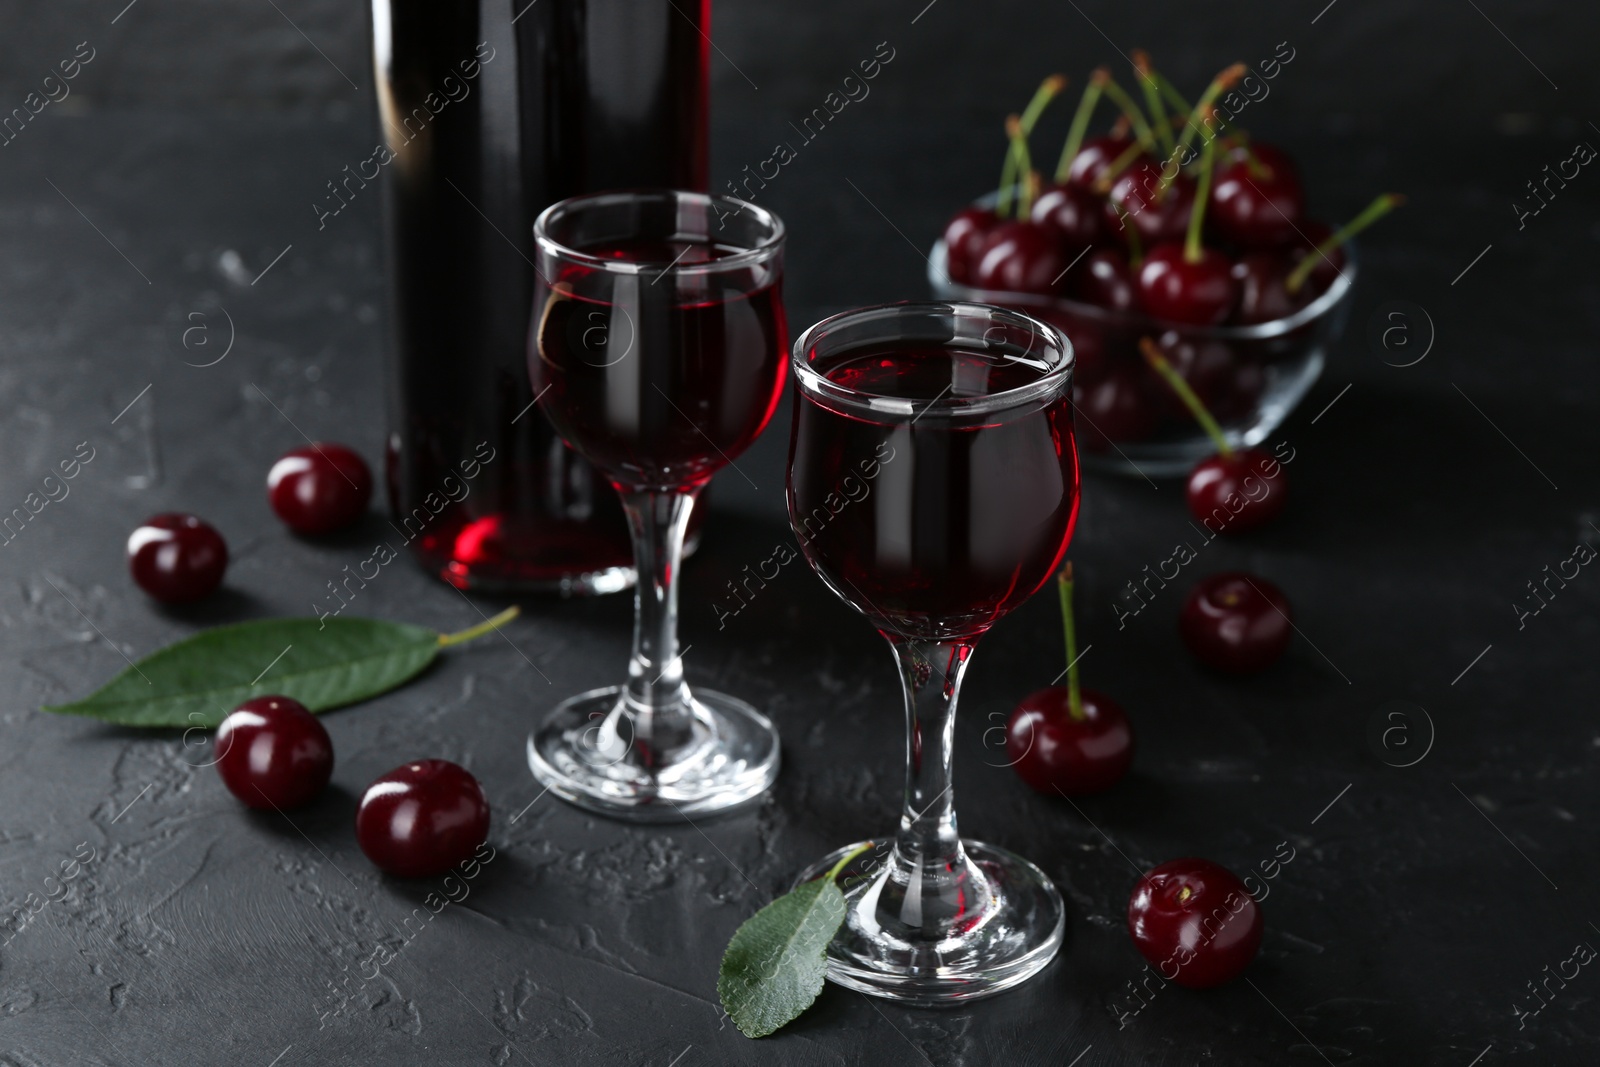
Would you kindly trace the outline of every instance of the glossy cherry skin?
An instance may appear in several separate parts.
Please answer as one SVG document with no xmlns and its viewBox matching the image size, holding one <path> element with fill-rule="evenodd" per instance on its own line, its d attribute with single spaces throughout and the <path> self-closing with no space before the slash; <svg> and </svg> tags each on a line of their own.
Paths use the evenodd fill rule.
<svg viewBox="0 0 1600 1067">
<path fill-rule="evenodd" d="M 1258 173 L 1242 155 L 1218 168 L 1215 175 L 1206 219 L 1211 228 L 1226 241 L 1245 248 L 1277 247 L 1294 240 L 1304 216 L 1304 192 L 1294 164 L 1284 152 L 1267 144 L 1257 143 L 1251 146 L 1257 164 L 1265 173 Z"/>
<path fill-rule="evenodd" d="M 271 507 L 278 517 L 295 532 L 304 535 L 325 534 L 352 524 L 365 513 L 372 494 L 372 475 L 365 461 L 351 449 L 335 443 L 319 443 L 284 454 L 269 470 L 267 485 Z"/>
<path fill-rule="evenodd" d="M 399 766 L 372 782 L 362 796 L 356 819 L 357 840 L 363 852 L 377 867 L 397 877 L 426 877 L 440 874 L 469 858 L 487 838 L 491 812 L 478 781 L 467 771 L 454 763 L 438 759 L 427 759 Z"/>
<path fill-rule="evenodd" d="M 1180 173 L 1164 189 L 1162 183 L 1162 164 L 1147 157 L 1136 162 L 1113 183 L 1104 208 L 1107 232 L 1118 237 L 1125 243 L 1127 226 L 1135 227 L 1145 250 L 1164 242 L 1180 242 L 1185 236 L 1195 196 L 1194 180 Z"/>
<path fill-rule="evenodd" d="M 228 562 L 226 543 L 216 529 L 196 516 L 183 513 L 165 513 L 148 519 L 130 535 L 127 544 L 127 558 L 132 577 L 143 590 L 158 601 L 171 604 L 190 602 L 207 596 L 221 584 Z"/>
<path fill-rule="evenodd" d="M 1025 220 L 1003 222 L 990 232 L 982 247 L 982 252 L 973 276 L 973 286 L 999 292 L 1054 294 L 1069 264 L 1053 231 L 1035 222 Z"/>
<path fill-rule="evenodd" d="M 242 802 L 251 808 L 287 810 L 308 803 L 327 786 L 335 764 L 332 742 L 321 722 L 298 701 L 284 696 L 261 696 L 239 705 L 219 726 L 214 741 L 217 770 L 227 788 Z"/>
<path fill-rule="evenodd" d="M 1085 140 L 1070 164 L 1066 183 L 1090 191 L 1110 167 L 1133 143 L 1130 138 L 1106 135 Z"/>
<path fill-rule="evenodd" d="M 942 236 L 946 246 L 946 270 L 951 280 L 963 284 L 970 284 L 976 267 L 984 240 L 999 221 L 992 210 L 970 206 L 956 213 L 947 224 Z"/>
<path fill-rule="evenodd" d="M 1035 202 L 1031 211 L 1031 219 L 1053 230 L 1066 248 L 1082 248 L 1100 241 L 1104 237 L 1103 199 L 1082 187 L 1068 184 L 1054 186 L 1042 193 Z"/>
<path fill-rule="evenodd" d="M 1229 674 L 1255 673 L 1269 667 L 1283 655 L 1293 636 L 1290 605 L 1281 590 L 1265 579 L 1240 572 L 1224 572 L 1205 577 L 1191 590 L 1180 612 L 1179 627 L 1181 637 L 1192 654 L 1204 665 Z"/>
<path fill-rule="evenodd" d="M 1186 498 L 1191 514 L 1213 531 L 1230 534 L 1245 533 L 1270 521 L 1284 509 L 1287 496 L 1287 477 L 1282 465 L 1267 451 L 1254 447 L 1237 449 L 1227 456 L 1216 454 L 1197 463 L 1190 473 L 1186 487 Z"/>
<path fill-rule="evenodd" d="M 1096 452 L 1106 452 L 1116 443 L 1141 440 L 1150 436 L 1159 425 L 1160 410 L 1143 381 L 1137 374 L 1113 370 L 1099 381 L 1074 387 L 1074 400 L 1077 413 L 1077 427 L 1083 447 Z"/>
<path fill-rule="evenodd" d="M 1228 319 L 1238 298 L 1238 283 L 1232 274 L 1232 261 L 1214 249 L 1202 248 L 1197 260 L 1189 261 L 1181 244 L 1169 243 L 1152 248 L 1140 268 L 1136 280 L 1139 301 L 1146 313 L 1163 320 L 1192 325 L 1217 325 Z"/>
<path fill-rule="evenodd" d="M 1088 304 L 1120 312 L 1133 312 L 1139 307 L 1134 279 L 1125 255 L 1119 249 L 1101 248 L 1089 252 L 1068 277 L 1067 294 Z"/>
<path fill-rule="evenodd" d="M 1071 716 L 1067 686 L 1053 686 L 1030 693 L 1014 708 L 1007 725 L 1007 751 L 1011 764 L 1023 781 L 1042 794 L 1071 796 L 1096 793 L 1114 786 L 1125 774 L 1133 758 L 1133 734 L 1123 709 L 1104 695 L 1087 689 L 1081 690 L 1083 720 Z"/>
<path fill-rule="evenodd" d="M 1212 988 L 1236 977 L 1256 956 L 1262 939 L 1263 923 L 1260 907 L 1239 878 L 1225 868 L 1205 859 L 1183 858 L 1170 861 L 1147 872 L 1135 886 L 1128 905 L 1128 930 L 1141 955 L 1166 979 L 1192 989 Z"/>
</svg>

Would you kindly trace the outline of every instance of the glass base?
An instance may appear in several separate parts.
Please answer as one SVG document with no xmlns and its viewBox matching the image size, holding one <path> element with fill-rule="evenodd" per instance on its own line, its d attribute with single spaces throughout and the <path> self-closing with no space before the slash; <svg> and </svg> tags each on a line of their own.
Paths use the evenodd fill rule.
<svg viewBox="0 0 1600 1067">
<path fill-rule="evenodd" d="M 949 919 L 925 931 L 904 921 L 912 895 L 889 883 L 893 868 L 887 848 L 868 849 L 845 867 L 838 879 L 849 909 L 844 923 L 827 950 L 827 978 L 841 986 L 915 1006 L 929 1007 L 950 1006 L 1000 993 L 1030 978 L 1053 960 L 1064 940 L 1065 908 L 1060 894 L 1040 868 L 1006 850 L 966 838 L 962 841 L 977 886 L 967 886 L 966 898 L 975 901 L 974 913 Z M 826 875 L 843 856 L 867 843 L 863 842 L 830 852 L 799 875 L 797 885 Z M 898 910 L 885 902 L 890 896 L 903 902 Z"/>
<path fill-rule="evenodd" d="M 583 809 L 634 822 L 667 822 L 729 811 L 755 799 L 768 790 L 778 773 L 780 749 L 778 734 L 770 721 L 753 707 L 731 696 L 707 690 L 694 690 L 689 699 L 691 721 L 675 734 L 670 749 L 654 752 L 634 735 L 635 713 L 626 703 L 622 686 L 585 692 L 562 703 L 527 740 L 527 756 L 534 776 L 554 794 Z"/>
</svg>

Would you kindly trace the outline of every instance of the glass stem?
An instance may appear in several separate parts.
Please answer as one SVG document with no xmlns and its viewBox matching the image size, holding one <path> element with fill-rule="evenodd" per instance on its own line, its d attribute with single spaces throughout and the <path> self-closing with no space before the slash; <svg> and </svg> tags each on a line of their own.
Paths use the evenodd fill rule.
<svg viewBox="0 0 1600 1067">
<path fill-rule="evenodd" d="M 960 683 L 975 644 L 969 641 L 913 641 L 888 634 L 900 667 L 908 720 L 907 771 L 903 816 L 895 839 L 891 877 L 903 893 L 891 893 L 884 902 L 897 897 L 898 920 L 908 927 L 934 933 L 961 913 L 964 884 L 973 872 L 960 841 L 954 807 L 952 768 L 954 727 Z"/>
<path fill-rule="evenodd" d="M 669 761 L 672 753 L 691 740 L 694 725 L 677 637 L 678 579 L 686 530 L 698 490 L 688 491 L 622 491 L 622 504 L 630 525 L 637 576 L 633 646 L 621 711 L 631 719 L 635 758 L 646 766 Z"/>
</svg>

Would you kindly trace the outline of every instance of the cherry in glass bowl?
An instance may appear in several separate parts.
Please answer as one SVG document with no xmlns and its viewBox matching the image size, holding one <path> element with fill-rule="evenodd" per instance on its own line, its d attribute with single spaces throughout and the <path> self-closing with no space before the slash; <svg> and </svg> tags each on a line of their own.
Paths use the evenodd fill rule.
<svg viewBox="0 0 1600 1067">
<path fill-rule="evenodd" d="M 1010 308 L 1040 318 L 1063 331 L 1078 351 L 1095 357 L 1081 359 L 1076 382 L 1079 427 L 1083 435 L 1085 468 L 1136 475 L 1177 476 L 1216 450 L 1215 446 L 1166 386 L 1153 377 L 1139 351 L 1140 338 L 1150 337 L 1208 405 L 1234 448 L 1264 443 L 1316 383 L 1346 323 L 1358 265 L 1354 243 L 1342 246 L 1343 261 L 1328 287 L 1286 316 L 1246 325 L 1196 326 L 1163 321 L 1138 311 L 1110 309 L 1064 295 L 1049 296 L 982 289 L 954 282 L 946 272 L 947 252 L 941 240 L 930 254 L 928 278 L 936 299 L 977 302 Z M 1104 427 L 1093 425 L 1083 399 L 1112 379 L 1143 382 L 1151 410 L 1148 418 L 1124 418 Z M 976 203 L 991 208 L 997 197 L 991 194 Z"/>
</svg>

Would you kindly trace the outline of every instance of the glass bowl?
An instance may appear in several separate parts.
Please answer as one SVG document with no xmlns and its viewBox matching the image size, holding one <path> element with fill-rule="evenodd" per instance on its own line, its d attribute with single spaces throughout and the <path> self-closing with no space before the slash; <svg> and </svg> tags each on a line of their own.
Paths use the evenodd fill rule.
<svg viewBox="0 0 1600 1067">
<path fill-rule="evenodd" d="M 946 272 L 946 247 L 940 239 L 929 258 L 929 283 L 936 299 L 1001 305 L 1037 316 L 1064 331 L 1076 351 L 1075 396 L 1084 466 L 1102 471 L 1145 476 L 1181 476 L 1216 448 L 1174 394 L 1147 366 L 1138 348 L 1141 337 L 1151 337 L 1194 386 L 1203 377 L 1207 401 L 1231 444 L 1238 448 L 1263 443 L 1305 396 L 1322 372 L 1328 351 L 1344 329 L 1358 267 L 1354 244 L 1344 245 L 1346 264 L 1327 290 L 1291 316 L 1259 324 L 1206 327 L 1175 324 L 1137 313 L 1118 312 L 1067 298 L 979 289 L 952 282 Z M 1132 382 L 1150 411 L 1125 432 L 1110 427 L 1103 433 L 1081 409 L 1084 393 L 1119 375 Z M 992 194 L 977 206 L 993 206 Z"/>
</svg>

